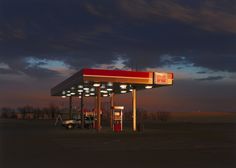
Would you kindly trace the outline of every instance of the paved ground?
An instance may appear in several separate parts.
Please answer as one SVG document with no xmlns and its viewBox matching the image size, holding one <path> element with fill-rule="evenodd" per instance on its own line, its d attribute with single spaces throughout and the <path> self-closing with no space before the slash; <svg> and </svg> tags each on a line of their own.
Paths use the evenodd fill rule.
<svg viewBox="0 0 236 168">
<path fill-rule="evenodd" d="M 112 168 L 122 167 L 120 168 L 133 167 L 152 167 L 167 168 L 171 167 L 180 168 L 236 168 L 236 124 L 231 123 L 219 124 L 201 124 L 185 123 L 147 124 L 143 133 L 133 133 L 128 130 L 120 134 L 115 134 L 105 127 L 101 133 L 97 133 L 93 130 L 82 130 L 78 129 L 72 130 L 67 130 L 59 126 L 57 127 L 53 126 L 53 121 L 27 121 L 5 120 L 0 120 L 0 168 L 47 168 L 51 167 L 56 168 L 83 167 L 89 168 L 94 167 Z"/>
</svg>

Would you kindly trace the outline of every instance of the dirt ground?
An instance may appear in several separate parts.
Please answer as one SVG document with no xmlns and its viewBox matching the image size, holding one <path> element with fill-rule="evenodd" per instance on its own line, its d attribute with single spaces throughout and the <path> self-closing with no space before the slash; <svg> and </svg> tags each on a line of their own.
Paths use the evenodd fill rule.
<svg viewBox="0 0 236 168">
<path fill-rule="evenodd" d="M 99 134 L 94 130 L 80 130 L 82 129 L 67 130 L 60 126 L 54 126 L 54 121 L 41 121 L 33 120 L 29 121 L 19 120 L 0 120 L 0 168 L 57 168 L 84 167 L 88 168 L 92 167 L 127 168 L 125 167 L 144 168 L 152 167 L 167 168 L 236 168 L 236 123 L 146 123 L 143 132 L 134 133 L 129 129 L 125 127 L 125 131 L 118 134 L 113 132 L 107 127 L 103 127 Z"/>
</svg>

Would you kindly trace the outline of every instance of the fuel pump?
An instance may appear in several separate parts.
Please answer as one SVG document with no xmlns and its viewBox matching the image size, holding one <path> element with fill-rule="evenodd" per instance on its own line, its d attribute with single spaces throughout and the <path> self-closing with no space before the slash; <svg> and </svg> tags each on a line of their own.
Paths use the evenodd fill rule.
<svg viewBox="0 0 236 168">
<path fill-rule="evenodd" d="M 124 106 L 113 106 L 112 108 L 113 110 L 112 115 L 113 131 L 116 132 L 121 132 L 123 128 L 123 112 Z"/>
</svg>

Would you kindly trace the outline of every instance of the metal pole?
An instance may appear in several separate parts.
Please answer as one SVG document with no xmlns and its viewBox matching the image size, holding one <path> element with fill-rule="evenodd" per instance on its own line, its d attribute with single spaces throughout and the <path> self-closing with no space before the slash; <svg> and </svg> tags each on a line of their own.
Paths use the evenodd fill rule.
<svg viewBox="0 0 236 168">
<path fill-rule="evenodd" d="M 113 130 L 113 113 L 114 99 L 114 93 L 111 93 L 111 97 L 110 102 L 111 100 L 110 105 L 110 126 Z"/>
<path fill-rule="evenodd" d="M 97 120 L 96 125 L 96 129 L 99 133 L 101 126 L 101 114 L 100 116 L 101 108 L 101 100 L 100 87 L 97 87 L 97 93 L 96 106 Z"/>
<path fill-rule="evenodd" d="M 72 96 L 70 96 L 69 99 L 69 119 L 72 119 Z"/>
<path fill-rule="evenodd" d="M 80 109 L 81 123 L 81 128 L 84 128 L 84 117 L 83 110 L 84 102 L 83 104 L 84 100 L 84 96 L 82 92 L 80 102 L 81 111 Z"/>
<path fill-rule="evenodd" d="M 132 101 L 133 115 L 133 131 L 136 131 L 136 109 L 137 103 L 136 105 L 137 98 L 136 91 L 137 93 L 136 89 L 133 89 L 132 94 Z"/>
</svg>

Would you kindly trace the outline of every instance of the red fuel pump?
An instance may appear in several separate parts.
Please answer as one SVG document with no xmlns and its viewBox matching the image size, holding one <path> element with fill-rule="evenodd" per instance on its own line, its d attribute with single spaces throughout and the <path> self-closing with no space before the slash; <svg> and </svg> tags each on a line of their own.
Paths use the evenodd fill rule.
<svg viewBox="0 0 236 168">
<path fill-rule="evenodd" d="M 113 126 L 113 131 L 116 132 L 121 132 L 123 128 L 123 112 L 124 106 L 113 106 L 113 114 L 112 112 L 113 116 L 112 114 Z"/>
</svg>

